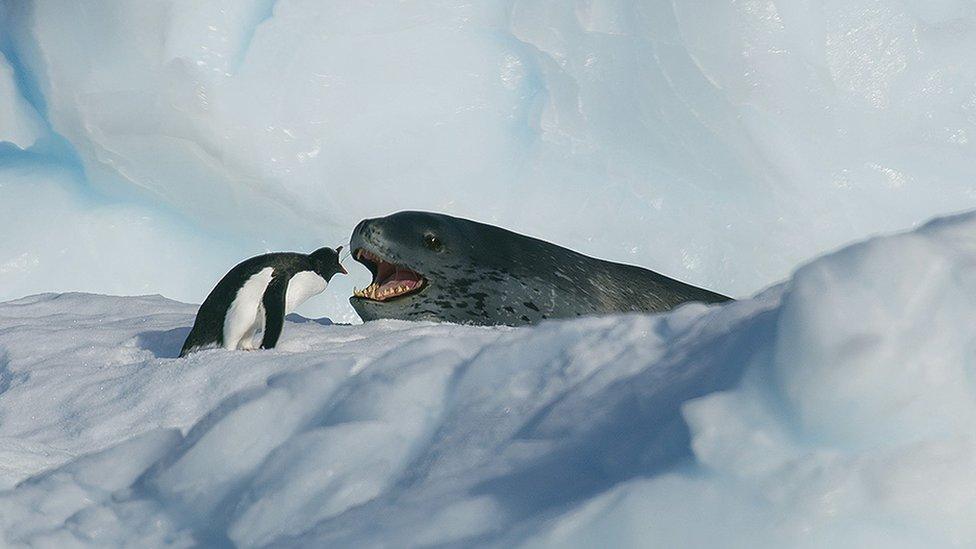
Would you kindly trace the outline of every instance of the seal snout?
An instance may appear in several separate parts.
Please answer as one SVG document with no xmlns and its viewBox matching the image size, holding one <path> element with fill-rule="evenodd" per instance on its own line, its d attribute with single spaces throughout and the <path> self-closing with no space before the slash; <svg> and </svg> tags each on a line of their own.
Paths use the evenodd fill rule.
<svg viewBox="0 0 976 549">
<path fill-rule="evenodd" d="M 354 229 L 353 234 L 361 234 L 369 225 L 373 220 L 371 219 L 364 219 L 358 223 Z"/>
<path fill-rule="evenodd" d="M 367 249 L 379 255 L 387 256 L 389 251 L 388 240 L 385 234 L 383 227 L 382 219 L 365 219 L 358 224 L 354 230 L 350 239 L 350 250 L 353 254 L 353 258 L 359 261 L 359 252 Z"/>
</svg>

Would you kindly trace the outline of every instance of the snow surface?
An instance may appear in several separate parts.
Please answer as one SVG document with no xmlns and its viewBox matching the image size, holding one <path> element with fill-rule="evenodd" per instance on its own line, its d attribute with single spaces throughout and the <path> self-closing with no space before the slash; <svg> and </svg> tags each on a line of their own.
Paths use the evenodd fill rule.
<svg viewBox="0 0 976 549">
<path fill-rule="evenodd" d="M 740 298 L 787 277 L 797 264 L 865 236 L 916 226 L 932 216 L 976 206 L 976 8 L 972 0 L 567 0 L 322 2 L 313 0 L 0 0 L 0 300 L 0 332 L 0 539 L 10 546 L 401 546 L 406 545 L 927 547 L 976 545 L 976 466 L 973 308 L 976 218 L 940 220 L 912 233 L 862 243 L 805 266 L 780 287 L 722 307 L 687 306 L 666 315 L 592 318 L 514 329 L 389 322 L 352 326 L 294 316 L 275 352 L 211 351 L 176 360 L 195 308 L 170 299 L 47 292 L 146 293 L 197 303 L 239 259 L 270 250 L 307 250 L 344 243 L 357 220 L 409 208 L 438 210 L 502 225 L 601 257 L 638 264 Z M 344 298 L 367 277 L 358 267 L 305 308 L 342 323 L 356 320 Z"/>
<path fill-rule="evenodd" d="M 858 244 L 804 266 L 787 282 L 756 297 L 715 307 L 691 304 L 667 314 L 586 318 L 515 329 L 385 321 L 350 326 L 292 316 L 277 350 L 252 352 L 213 350 L 175 360 L 195 308 L 157 296 L 111 297 L 87 294 L 41 294 L 0 304 L 0 485 L 0 530 L 7 545 L 78 546 L 381 546 L 469 545 L 715 547 L 916 547 L 971 546 L 976 542 L 976 399 L 973 313 L 976 301 L 976 213 L 932 222 L 919 230 Z"/>
<path fill-rule="evenodd" d="M 14 74 L 0 61 L 0 138 L 30 150 L 0 150 L 0 167 L 13 156 L 37 165 L 57 164 L 85 196 L 171 219 L 176 234 L 161 226 L 132 238 L 129 245 L 159 245 L 175 252 L 166 268 L 147 273 L 139 261 L 115 271 L 121 293 L 159 292 L 179 300 L 199 302 L 235 260 L 269 250 L 306 250 L 343 243 L 358 220 L 403 209 L 433 209 L 503 225 L 601 257 L 639 264 L 729 295 L 743 297 L 786 277 L 798 263 L 867 235 L 908 228 L 939 214 L 976 207 L 976 9 L 972 0 L 680 0 L 566 0 L 321 2 L 317 0 L 22 0 L 0 0 L 0 48 Z M 103 291 L 101 278 L 78 279 L 78 274 L 112 260 L 113 246 L 99 245 L 62 262 L 40 259 L 31 273 L 54 273 L 46 290 Z M 39 230 L 52 242 L 86 230 L 107 231 L 118 221 L 108 212 L 79 223 L 51 223 L 25 230 L 0 217 L 0 232 L 30 238 Z M 357 269 L 308 310 L 346 321 L 356 318 L 344 299 L 353 284 L 364 285 L 365 269 Z M 8 273 L 0 273 L 0 299 L 13 299 L 33 290 Z M 52 134 L 32 142 L 31 108 Z M 0 255 L 0 264 L 25 265 L 20 249 Z M 58 219 L 62 210 L 38 205 L 43 219 Z"/>
</svg>

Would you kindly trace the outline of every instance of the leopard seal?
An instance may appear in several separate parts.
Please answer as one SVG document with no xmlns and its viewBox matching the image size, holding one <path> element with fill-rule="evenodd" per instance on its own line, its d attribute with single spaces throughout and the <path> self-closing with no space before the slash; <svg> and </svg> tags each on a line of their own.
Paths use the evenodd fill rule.
<svg viewBox="0 0 976 549">
<path fill-rule="evenodd" d="M 542 320 L 630 312 L 663 312 L 690 301 L 713 303 L 728 301 L 729 297 L 684 283 L 644 268 L 596 259 L 557 245 L 491 225 L 438 213 L 415 211 L 403 211 L 385 217 L 363 220 L 354 229 L 350 241 L 353 258 L 368 268 L 374 278 L 365 290 L 355 290 L 349 302 L 364 321 L 380 319 L 427 320 L 464 324 L 517 326 L 537 323 Z"/>
</svg>

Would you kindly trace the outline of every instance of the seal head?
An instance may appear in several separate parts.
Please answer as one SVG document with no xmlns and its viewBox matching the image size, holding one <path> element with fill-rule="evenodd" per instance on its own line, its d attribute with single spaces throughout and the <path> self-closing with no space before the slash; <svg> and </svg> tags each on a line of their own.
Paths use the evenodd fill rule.
<svg viewBox="0 0 976 549">
<path fill-rule="evenodd" d="M 428 320 L 481 325 L 524 325 L 550 318 L 568 318 L 586 315 L 641 311 L 646 312 L 666 311 L 686 301 L 721 302 L 729 298 L 664 276 L 642 268 L 599 260 L 547 242 L 490 225 L 437 213 L 407 211 L 360 222 L 350 238 L 353 257 L 371 271 L 374 280 L 366 289 L 356 291 L 349 301 L 364 321 L 379 319 Z"/>
</svg>

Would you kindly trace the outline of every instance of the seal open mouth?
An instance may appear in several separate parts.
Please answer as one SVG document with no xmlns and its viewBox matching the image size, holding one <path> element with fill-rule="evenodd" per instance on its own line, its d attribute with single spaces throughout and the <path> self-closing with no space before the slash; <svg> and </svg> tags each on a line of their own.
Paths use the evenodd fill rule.
<svg viewBox="0 0 976 549">
<path fill-rule="evenodd" d="M 369 251 L 359 248 L 353 254 L 355 259 L 365 265 L 371 272 L 373 276 L 373 281 L 368 287 L 362 290 L 354 289 L 354 297 L 380 302 L 387 301 L 418 292 L 426 286 L 427 282 L 422 275 L 404 266 L 389 262 Z"/>
</svg>

